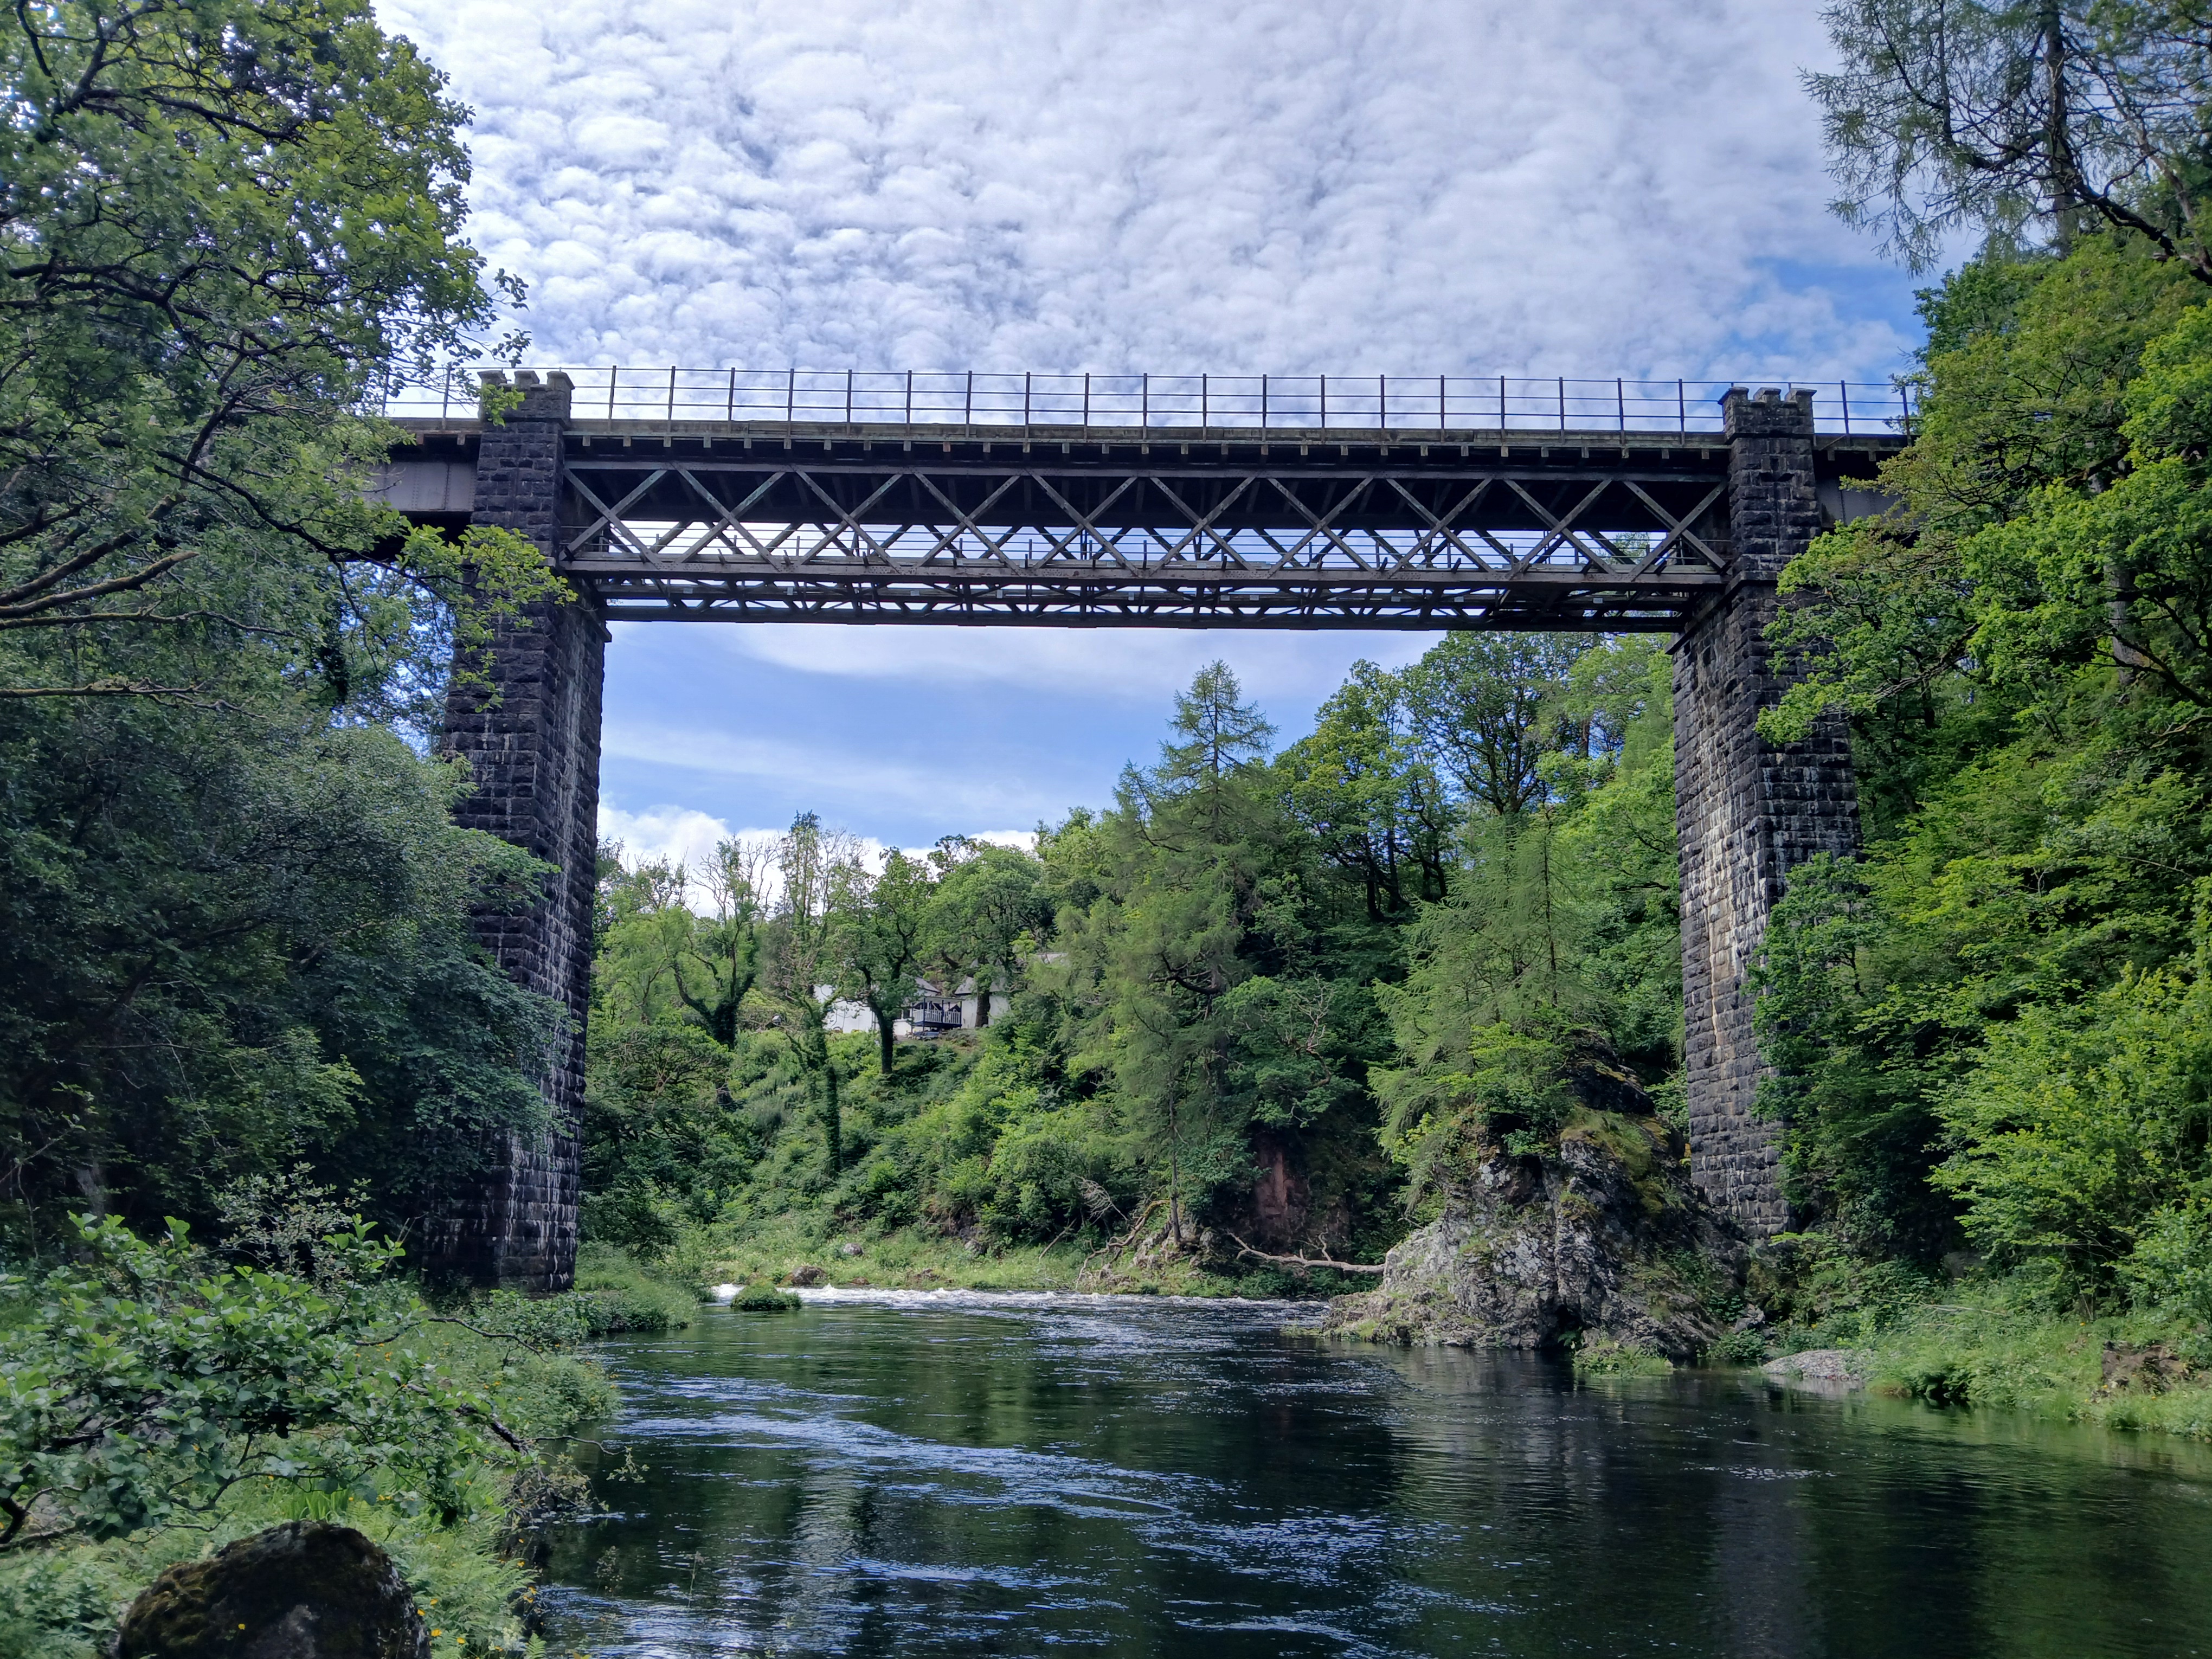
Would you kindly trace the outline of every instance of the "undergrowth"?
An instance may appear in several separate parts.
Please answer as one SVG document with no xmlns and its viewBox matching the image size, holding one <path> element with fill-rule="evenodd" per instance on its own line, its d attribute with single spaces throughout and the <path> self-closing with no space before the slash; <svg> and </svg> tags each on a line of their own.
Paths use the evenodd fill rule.
<svg viewBox="0 0 2212 1659">
<path fill-rule="evenodd" d="M 2119 1428 L 2212 1437 L 2212 1343 L 2203 1328 L 2160 1316 L 2137 1313 L 2065 1318 L 2037 1309 L 2014 1286 L 2000 1282 L 1953 1289 L 1944 1302 L 1929 1304 L 1899 1318 L 1865 1346 L 1870 1387 L 1937 1404 L 2020 1409 Z M 2195 1375 L 2162 1390 L 2106 1386 L 2103 1361 L 2107 1344 L 2133 1351 L 2160 1345 L 2192 1366 Z"/>
<path fill-rule="evenodd" d="M 511 1472 L 484 1466 L 460 1480 L 455 1512 L 445 1516 L 414 1500 L 403 1475 L 388 1472 L 340 1491 L 260 1476 L 234 1485 L 210 1510 L 191 1519 L 110 1537 L 71 1537 L 0 1554 L 0 1659 L 92 1659 L 108 1652 L 123 1609 L 165 1567 L 198 1558 L 271 1525 L 298 1519 L 326 1520 L 357 1528 L 392 1553 L 441 1647 L 462 1654 L 523 1654 L 537 1647 L 526 1632 L 535 1576 L 521 1534 L 533 1520 L 583 1499 L 584 1482 L 555 1446 L 612 1411 L 617 1393 L 603 1369 L 590 1357 L 561 1350 L 605 1327 L 611 1306 L 629 1329 L 651 1315 L 672 1322 L 678 1309 L 665 1285 L 647 1291 L 611 1264 L 596 1265 L 594 1290 L 532 1302 L 499 1295 L 477 1300 L 460 1314 L 468 1322 L 417 1325 L 406 1340 L 412 1352 L 462 1388 L 482 1390 L 509 1428 L 541 1446 L 537 1460 Z"/>
</svg>

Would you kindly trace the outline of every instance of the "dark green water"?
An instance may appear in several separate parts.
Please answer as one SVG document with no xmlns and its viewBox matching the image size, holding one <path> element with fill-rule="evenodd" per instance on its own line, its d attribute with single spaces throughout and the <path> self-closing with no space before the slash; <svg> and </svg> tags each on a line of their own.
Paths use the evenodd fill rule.
<svg viewBox="0 0 2212 1659">
<path fill-rule="evenodd" d="M 602 1490 L 623 1510 L 557 1541 L 548 1601 L 554 1654 L 856 1654 L 1404 1655 L 2061 1656 L 2212 1655 L 2212 1459 L 2199 1447 L 1875 1400 L 1778 1395 L 1742 1374 L 1717 1373 L 1583 1385 L 1544 1361 L 1322 1346 L 1280 1333 L 1285 1308 L 917 1296 L 821 1302 L 783 1316 L 708 1310 L 690 1331 L 611 1348 L 626 1406 L 606 1440 L 634 1450 L 646 1476 Z"/>
</svg>

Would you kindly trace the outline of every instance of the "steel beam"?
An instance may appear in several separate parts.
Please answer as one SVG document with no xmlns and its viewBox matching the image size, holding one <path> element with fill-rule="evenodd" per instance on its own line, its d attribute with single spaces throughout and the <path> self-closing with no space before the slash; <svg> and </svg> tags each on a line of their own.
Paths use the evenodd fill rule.
<svg viewBox="0 0 2212 1659">
<path fill-rule="evenodd" d="M 612 619 L 1142 626 L 1673 631 L 1719 599 L 1732 577 L 1727 446 L 1700 434 L 1594 430 L 1032 427 L 572 419 L 562 445 L 559 568 Z M 418 422 L 425 457 L 394 465 L 393 502 L 454 499 L 459 460 L 481 437 L 475 422 Z M 1869 477 L 1900 441 L 1879 434 L 1815 441 L 1822 499 L 1861 512 L 1882 504 L 1849 484 Z"/>
</svg>

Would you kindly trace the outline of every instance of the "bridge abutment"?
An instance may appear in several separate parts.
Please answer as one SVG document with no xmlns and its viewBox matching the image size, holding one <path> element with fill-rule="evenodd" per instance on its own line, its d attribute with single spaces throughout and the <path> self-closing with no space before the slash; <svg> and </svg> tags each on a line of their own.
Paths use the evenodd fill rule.
<svg viewBox="0 0 2212 1659">
<path fill-rule="evenodd" d="M 1786 1230 L 1791 1219 L 1781 1179 L 1778 1126 L 1752 1113 L 1761 1066 L 1752 1022 L 1755 998 L 1745 981 L 1790 869 L 1821 852 L 1851 857 L 1859 848 L 1856 791 L 1847 736 L 1839 720 L 1825 723 L 1804 741 L 1776 745 L 1757 732 L 1758 713 L 1778 702 L 1795 675 L 1765 638 L 1777 610 L 1776 578 L 1823 528 L 1815 486 L 1812 396 L 1733 391 L 1723 404 L 1729 454 L 1730 584 L 1720 599 L 1692 620 L 1674 646 L 1677 817 L 1680 860 L 1686 1079 L 1693 1178 L 1711 1199 L 1755 1237 Z"/>
<path fill-rule="evenodd" d="M 476 790 L 455 814 L 462 826 L 488 831 L 551 864 L 541 902 L 519 914 L 481 914 L 475 923 L 479 939 L 520 983 L 562 1004 L 568 1020 L 551 1044 L 540 1079 L 553 1122 L 548 1133 L 504 1135 L 485 1150 L 484 1171 L 454 1192 L 427 1243 L 432 1268 L 531 1291 L 566 1289 L 573 1281 L 580 1193 L 578 1125 L 584 1091 L 584 1031 L 590 988 L 599 744 L 605 628 L 597 605 L 584 597 L 532 605 L 520 616 L 498 622 L 479 665 L 489 687 L 456 683 L 448 696 L 445 747 L 470 761 Z M 500 424 L 484 422 L 477 454 L 472 522 L 514 530 L 555 557 L 562 492 L 562 435 L 570 413 L 568 377 L 517 375 L 524 396 Z"/>
</svg>

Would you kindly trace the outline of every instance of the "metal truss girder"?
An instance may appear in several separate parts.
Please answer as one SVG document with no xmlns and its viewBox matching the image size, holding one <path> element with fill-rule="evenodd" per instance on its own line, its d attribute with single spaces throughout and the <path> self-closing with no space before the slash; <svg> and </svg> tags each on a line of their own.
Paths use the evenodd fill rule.
<svg viewBox="0 0 2212 1659">
<path fill-rule="evenodd" d="M 1013 518 L 1034 519 L 1046 501 L 1097 527 L 1151 527 L 1187 532 L 1202 517 L 1223 531 L 1255 526 L 1297 531 L 1324 514 L 1338 528 L 1424 528 L 1423 510 L 1455 528 L 1544 529 L 1572 511 L 1579 522 L 1592 516 L 1582 504 L 1595 485 L 1613 492 L 1605 529 L 1665 531 L 1722 479 L 1716 472 L 1665 474 L 1640 469 L 1462 467 L 1409 474 L 1376 467 L 1335 468 L 1133 466 L 1079 471 L 1024 465 L 985 469 L 902 462 L 861 466 L 833 459 L 790 459 L 737 467 L 694 458 L 676 467 L 665 461 L 572 465 L 569 475 L 580 481 L 637 471 L 667 480 L 679 471 L 692 480 L 750 480 L 784 487 L 777 501 L 761 503 L 763 519 L 802 518 L 830 499 L 834 514 L 857 510 L 860 501 L 888 483 L 904 495 L 884 516 L 921 523 L 981 518 L 986 505 L 1016 489 L 1039 499 L 1021 501 Z M 1510 501 L 1496 496 L 1460 504 L 1476 486 L 1509 482 L 1516 486 Z M 679 493 L 672 488 L 629 515 L 663 518 Z M 848 483 L 863 487 L 848 497 L 836 486 Z M 1293 504 L 1304 510 L 1285 520 L 1279 508 Z M 1274 492 L 1264 499 L 1253 488 L 1263 483 Z M 1662 494 L 1681 498 L 1670 510 Z M 1125 511 L 1109 512 L 1133 495 Z"/>
<path fill-rule="evenodd" d="M 1623 466 L 1191 465 L 1182 462 L 1079 468 L 1007 458 L 1004 464 L 943 465 L 932 458 L 778 457 L 735 462 L 701 456 L 572 459 L 563 572 L 597 594 L 613 617 L 1027 621 L 1045 625 L 1669 628 L 1727 576 L 1726 541 L 1702 527 L 1726 492 L 1725 474 Z"/>
</svg>

